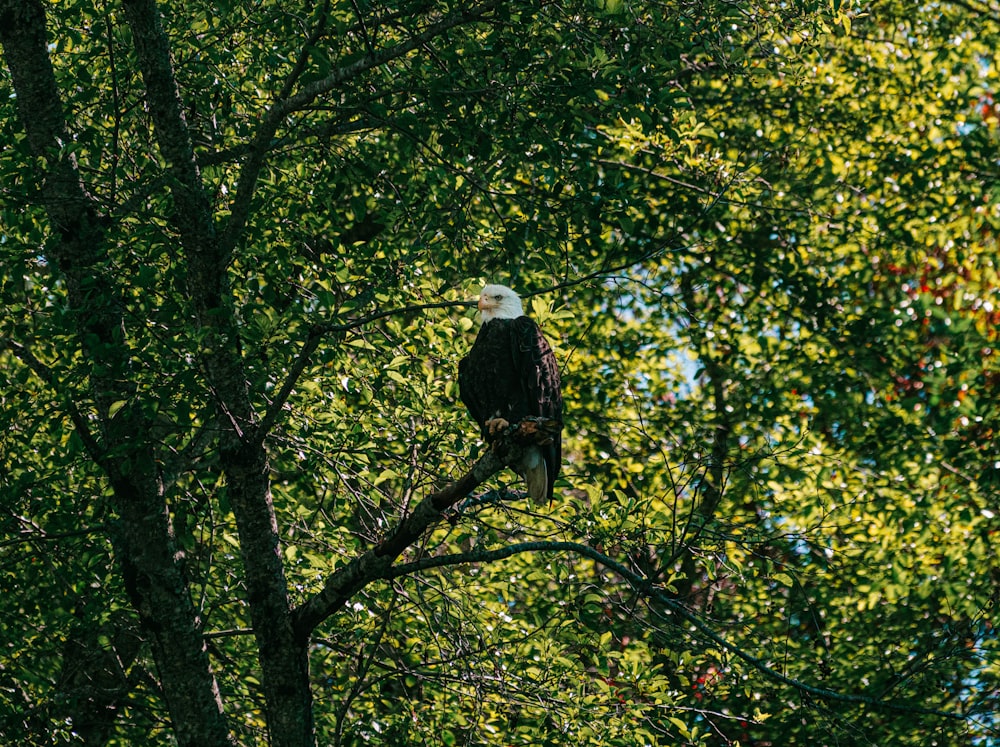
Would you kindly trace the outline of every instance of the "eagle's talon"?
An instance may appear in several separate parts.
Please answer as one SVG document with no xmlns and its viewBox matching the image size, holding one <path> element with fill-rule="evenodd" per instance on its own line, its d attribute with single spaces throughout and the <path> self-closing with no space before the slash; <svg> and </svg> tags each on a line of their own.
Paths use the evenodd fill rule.
<svg viewBox="0 0 1000 747">
<path fill-rule="evenodd" d="M 525 419 L 518 424 L 518 435 L 523 438 L 534 437 L 540 432 L 539 424 L 536 420 L 530 419 Z"/>
<path fill-rule="evenodd" d="M 485 425 L 489 436 L 494 436 L 508 428 L 510 424 L 505 418 L 497 417 L 486 421 Z"/>
</svg>

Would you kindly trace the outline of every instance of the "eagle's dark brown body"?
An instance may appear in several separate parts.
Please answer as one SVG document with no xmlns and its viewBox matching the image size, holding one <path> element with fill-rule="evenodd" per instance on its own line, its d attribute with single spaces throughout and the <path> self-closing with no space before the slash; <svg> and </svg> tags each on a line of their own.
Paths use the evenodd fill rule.
<svg viewBox="0 0 1000 747">
<path fill-rule="evenodd" d="M 559 372 L 554 354 L 536 323 L 525 315 L 514 319 L 496 318 L 484 323 L 471 350 L 459 363 L 459 385 L 461 399 L 481 428 L 485 440 L 492 440 L 486 423 L 495 418 L 503 418 L 513 425 L 528 417 L 539 417 L 562 422 L 562 401 Z M 537 447 L 546 466 L 547 498 L 551 502 L 554 482 L 559 471 L 561 459 L 561 436 L 557 431 L 551 443 Z"/>
</svg>

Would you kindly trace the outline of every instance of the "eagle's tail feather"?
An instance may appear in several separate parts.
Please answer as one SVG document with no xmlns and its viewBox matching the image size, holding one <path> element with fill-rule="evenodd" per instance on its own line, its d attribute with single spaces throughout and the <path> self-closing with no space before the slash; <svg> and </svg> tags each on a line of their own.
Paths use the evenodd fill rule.
<svg viewBox="0 0 1000 747">
<path fill-rule="evenodd" d="M 548 489 L 547 466 L 540 450 L 536 446 L 527 449 L 521 464 L 529 496 L 534 504 L 541 505 L 546 502 Z"/>
</svg>

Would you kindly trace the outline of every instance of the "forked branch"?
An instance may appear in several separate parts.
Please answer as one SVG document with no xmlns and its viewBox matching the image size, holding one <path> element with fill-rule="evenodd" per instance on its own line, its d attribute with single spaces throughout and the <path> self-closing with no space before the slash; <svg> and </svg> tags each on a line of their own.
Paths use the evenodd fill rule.
<svg viewBox="0 0 1000 747">
<path fill-rule="evenodd" d="M 293 616 L 296 634 L 301 641 L 307 640 L 317 626 L 340 609 L 359 591 L 373 581 L 391 577 L 392 564 L 404 551 L 444 518 L 447 511 L 493 475 L 522 456 L 525 446 L 520 433 L 508 431 L 459 480 L 428 496 L 403 520 L 390 535 L 376 546 L 335 571 L 328 579 L 323 589 L 294 611 Z"/>
<path fill-rule="evenodd" d="M 258 180 L 274 138 L 286 117 L 311 105 L 318 98 L 335 90 L 340 86 L 375 68 L 405 56 L 423 47 L 453 28 L 481 21 L 488 13 L 501 4 L 499 0 L 489 0 L 481 4 L 457 11 L 427 25 L 425 29 L 389 47 L 369 52 L 351 64 L 338 68 L 325 77 L 305 85 L 297 93 L 278 99 L 267 112 L 252 142 L 238 179 L 229 222 L 220 242 L 224 252 L 232 251 L 242 233 L 248 219 Z"/>
</svg>

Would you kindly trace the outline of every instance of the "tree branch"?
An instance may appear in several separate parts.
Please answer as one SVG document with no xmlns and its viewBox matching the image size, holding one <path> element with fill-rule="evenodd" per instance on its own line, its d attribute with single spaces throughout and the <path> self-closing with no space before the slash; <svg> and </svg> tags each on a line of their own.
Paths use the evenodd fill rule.
<svg viewBox="0 0 1000 747">
<path fill-rule="evenodd" d="M 405 55 L 424 46 L 437 37 L 450 30 L 459 26 L 480 21 L 488 12 L 501 5 L 501 0 L 490 0 L 477 7 L 459 10 L 428 26 L 422 31 L 388 49 L 367 54 L 355 62 L 335 70 L 329 75 L 306 86 L 298 93 L 278 102 L 268 114 L 281 118 L 310 104 L 318 97 L 333 90 L 342 84 L 361 74 Z"/>
<path fill-rule="evenodd" d="M 15 516 L 23 524 L 30 524 L 33 529 L 22 529 L 18 537 L 0 541 L 0 548 L 4 548 L 36 542 L 50 542 L 94 535 L 105 536 L 109 528 L 109 524 L 101 524 L 72 531 L 48 533 L 42 528 L 20 516 Z"/>
<path fill-rule="evenodd" d="M 373 581 L 386 578 L 396 558 L 442 519 L 444 512 L 470 493 L 479 485 L 522 455 L 524 447 L 505 436 L 483 455 L 462 478 L 421 501 L 410 515 L 403 519 L 393 532 L 379 544 L 335 571 L 328 579 L 323 589 L 298 607 L 293 614 L 296 633 L 300 640 L 306 641 L 318 625 L 340 609 L 356 593 Z"/>
<path fill-rule="evenodd" d="M 70 398 L 65 396 L 63 404 L 83 443 L 88 455 L 97 464 L 107 471 L 107 465 L 104 460 L 105 451 L 97 436 L 92 432 L 86 419 Z M 47 385 L 57 396 L 62 397 L 56 378 L 52 371 L 44 364 L 25 346 L 8 338 L 0 338 L 0 349 L 8 349 Z"/>
<path fill-rule="evenodd" d="M 491 10 L 501 4 L 501 0 L 490 0 L 477 7 L 460 10 L 430 25 L 423 31 L 385 50 L 370 52 L 355 62 L 337 69 L 324 78 L 304 86 L 298 93 L 279 99 L 266 114 L 253 141 L 237 182 L 229 221 L 222 237 L 221 244 L 224 252 L 231 252 L 242 234 L 248 218 L 259 175 L 278 129 L 289 114 L 307 107 L 319 97 L 332 91 L 344 83 L 370 70 L 406 55 L 446 32 L 461 25 L 478 22 Z"/>
<path fill-rule="evenodd" d="M 729 439 L 732 429 L 731 419 L 727 413 L 727 398 L 723 366 L 709 349 L 708 340 L 698 325 L 698 320 L 693 317 L 693 310 L 697 307 L 691 274 L 683 275 L 680 283 L 682 298 L 690 318 L 691 336 L 711 384 L 712 402 L 715 415 L 710 460 L 707 477 L 701 484 L 702 502 L 699 511 L 702 515 L 702 527 L 706 526 L 713 518 L 722 498 L 726 477 L 726 462 L 729 446 Z"/>
<path fill-rule="evenodd" d="M 704 195 L 712 198 L 713 202 L 730 206 L 752 208 L 762 210 L 766 209 L 774 212 L 787 213 L 797 215 L 808 215 L 809 211 L 803 208 L 793 207 L 784 207 L 771 205 L 765 206 L 758 202 L 751 202 L 723 197 L 727 191 L 728 187 L 721 190 L 708 189 L 661 172 L 653 168 L 618 160 L 599 158 L 596 163 L 625 171 L 630 171 L 639 173 L 673 185 L 689 191 Z M 658 155 L 650 150 L 644 149 L 640 152 L 650 156 Z"/>
<path fill-rule="evenodd" d="M 171 59 L 169 41 L 163 29 L 155 0 L 125 0 L 123 3 L 146 90 L 146 100 L 154 125 L 154 131 L 160 151 L 169 165 L 173 179 L 171 185 L 175 203 L 173 217 L 181 234 L 181 239 L 192 253 L 204 256 L 214 254 L 215 272 L 221 272 L 227 259 L 219 253 L 214 238 L 215 233 L 210 202 L 205 191 L 194 152 L 191 133 L 184 116 L 182 102 Z"/>
<path fill-rule="evenodd" d="M 347 332 L 364 326 L 378 320 L 401 314 L 413 313 L 433 309 L 440 309 L 458 307 L 471 307 L 477 304 L 473 301 L 444 301 L 419 304 L 378 311 L 344 323 L 322 323 L 317 326 L 324 334 L 335 334 Z"/>
<path fill-rule="evenodd" d="M 665 607 L 669 612 L 695 628 L 701 634 L 723 649 L 749 664 L 767 678 L 817 698 L 852 704 L 865 705 L 875 709 L 924 715 L 931 715 L 960 720 L 966 718 L 960 714 L 890 701 L 884 701 L 877 697 L 844 693 L 811 685 L 777 672 L 762 659 L 751 654 L 721 636 L 699 617 L 670 596 L 668 592 L 614 559 L 584 544 L 568 541 L 534 541 L 514 544 L 490 550 L 474 550 L 470 552 L 423 558 L 412 562 L 385 568 L 378 578 L 388 580 L 430 569 L 463 564 L 496 562 L 521 553 L 546 552 L 572 553 L 590 559 L 619 575 L 638 593 Z M 680 629 L 691 635 L 690 628 L 678 625 Z"/>
<path fill-rule="evenodd" d="M 301 47 L 297 60 L 292 70 L 286 78 L 278 97 L 279 100 L 283 100 L 290 96 L 295 85 L 305 70 L 309 60 L 310 50 L 323 36 L 327 24 L 330 8 L 330 0 L 324 0 L 317 19 L 309 37 Z"/>
<path fill-rule="evenodd" d="M 392 316 L 440 308 L 469 307 L 475 304 L 470 301 L 447 301 L 413 305 L 376 312 L 345 323 L 319 323 L 310 327 L 299 351 L 290 368 L 288 375 L 270 404 L 248 443 L 253 446 L 261 445 L 276 423 L 284 406 L 307 367 L 312 355 L 326 336 L 340 334 L 366 325 L 374 321 Z"/>
</svg>

